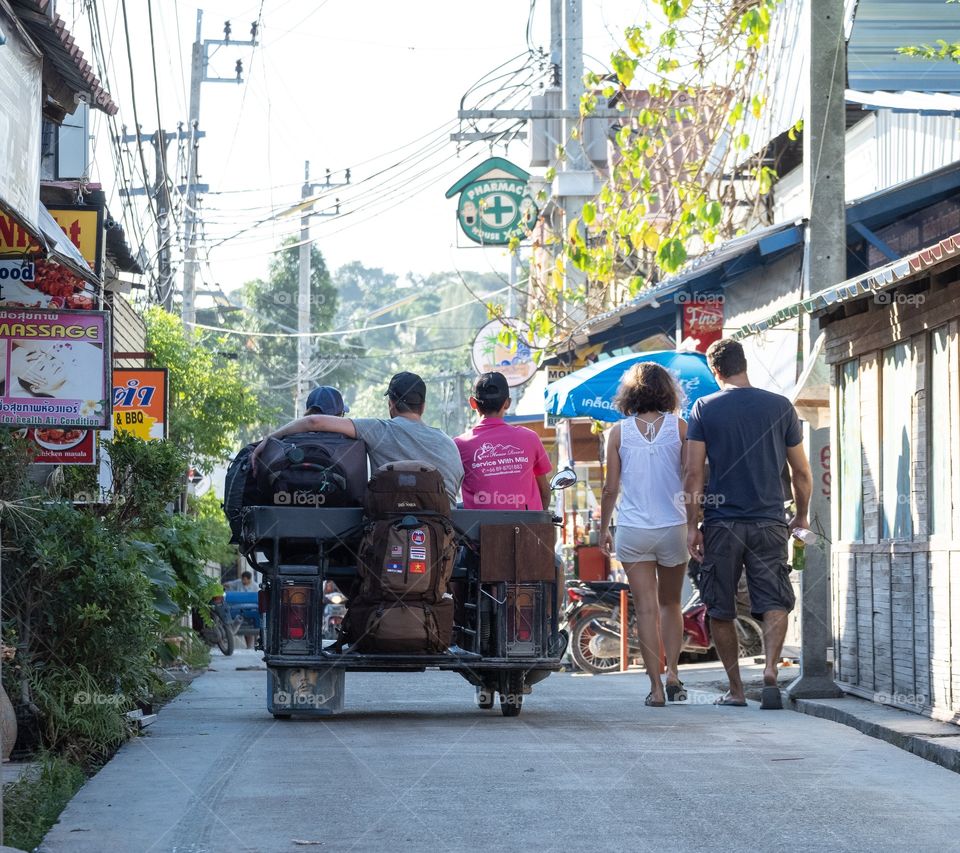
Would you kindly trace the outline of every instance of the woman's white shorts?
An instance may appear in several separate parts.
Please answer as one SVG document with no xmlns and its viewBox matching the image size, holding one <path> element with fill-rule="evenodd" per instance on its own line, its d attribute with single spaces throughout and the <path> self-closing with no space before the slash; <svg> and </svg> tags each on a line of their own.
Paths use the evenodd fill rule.
<svg viewBox="0 0 960 853">
<path fill-rule="evenodd" d="M 617 526 L 615 536 L 615 548 L 616 558 L 624 564 L 648 561 L 654 561 L 661 566 L 670 567 L 688 563 L 689 558 L 687 546 L 687 524 L 652 529 Z"/>
</svg>

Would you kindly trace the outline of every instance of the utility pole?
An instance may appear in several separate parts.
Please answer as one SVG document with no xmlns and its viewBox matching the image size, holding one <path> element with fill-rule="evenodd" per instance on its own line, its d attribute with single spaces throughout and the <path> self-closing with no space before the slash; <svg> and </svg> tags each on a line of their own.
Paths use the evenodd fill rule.
<svg viewBox="0 0 960 853">
<path fill-rule="evenodd" d="M 161 127 L 147 139 L 154 148 L 155 158 L 155 177 L 152 190 L 145 188 L 121 188 L 120 194 L 126 196 L 151 194 L 155 201 L 158 232 L 158 247 L 157 262 L 158 274 L 157 285 L 160 304 L 167 310 L 171 310 L 174 290 L 171 268 L 170 233 L 171 202 L 169 173 L 167 166 L 167 150 L 170 142 L 178 138 L 179 134 L 165 132 Z M 142 134 L 128 134 L 124 126 L 121 140 L 124 144 L 136 142 L 144 138 Z"/>
<path fill-rule="evenodd" d="M 298 272 L 298 333 L 297 388 L 294 414 L 298 417 L 304 413 L 309 381 L 308 376 L 312 344 L 308 335 L 311 330 L 311 258 L 312 242 L 310 236 L 310 219 L 314 216 L 339 216 L 339 199 L 335 200 L 335 211 L 326 211 L 314 212 L 311 198 L 319 186 L 328 189 L 348 185 L 350 181 L 350 169 L 346 170 L 344 182 L 331 181 L 331 171 L 327 170 L 324 182 L 310 182 L 310 161 L 304 161 L 304 182 L 301 193 L 301 209 Z"/>
<path fill-rule="evenodd" d="M 460 110 L 457 116 L 462 119 L 492 119 L 561 120 L 565 157 L 560 163 L 551 188 L 551 197 L 561 211 L 564 221 L 558 233 L 565 233 L 570 222 L 581 217 L 584 204 L 600 191 L 598 179 L 586 155 L 579 126 L 581 98 L 584 92 L 583 77 L 583 0 L 550 0 L 552 85 L 562 87 L 560 108 Z M 564 288 L 574 288 L 583 282 L 583 274 L 570 264 L 565 264 Z M 623 120 L 624 113 L 618 110 L 599 108 L 591 112 L 591 118 Z"/>
<path fill-rule="evenodd" d="M 844 34 L 844 0 L 817 0 L 817 4 L 809 4 L 806 12 L 809 28 L 807 93 L 803 137 L 803 165 L 809 208 L 803 263 L 803 297 L 846 279 L 845 156 L 845 114 L 846 44 Z M 815 698 L 841 695 L 833 679 L 832 665 L 827 660 L 827 651 L 832 643 L 829 577 L 830 551 L 824 539 L 806 549 L 806 564 L 801 576 L 801 675 L 787 689 L 792 698 Z M 809 513 L 812 528 L 824 530 L 828 541 L 831 527 L 831 506 L 815 478 Z M 805 429 L 805 450 L 815 472 L 819 469 L 822 451 L 829 446 L 830 428 Z M 812 350 L 812 329 L 800 339 L 804 357 Z"/>
<path fill-rule="evenodd" d="M 257 47 L 258 23 L 252 22 L 249 40 L 231 40 L 232 27 L 229 20 L 224 23 L 224 39 L 202 39 L 202 10 L 198 9 L 197 13 L 195 42 L 192 47 L 191 81 L 188 128 L 190 140 L 188 155 L 187 196 L 184 238 L 185 244 L 182 319 L 185 326 L 192 326 L 196 317 L 196 290 L 197 252 L 196 243 L 198 194 L 206 190 L 207 186 L 198 184 L 198 141 L 203 135 L 199 130 L 201 84 L 209 82 L 239 84 L 243 82 L 243 66 L 241 58 L 235 64 L 236 77 L 209 77 L 208 72 L 211 46 Z"/>
</svg>

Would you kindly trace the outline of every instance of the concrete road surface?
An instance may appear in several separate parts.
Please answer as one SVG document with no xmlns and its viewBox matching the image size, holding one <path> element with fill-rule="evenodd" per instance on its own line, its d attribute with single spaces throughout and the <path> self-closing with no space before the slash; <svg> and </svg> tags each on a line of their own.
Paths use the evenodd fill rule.
<svg viewBox="0 0 960 853">
<path fill-rule="evenodd" d="M 708 704 L 716 694 L 695 691 L 689 705 L 645 709 L 646 681 L 642 673 L 592 677 L 558 674 L 535 687 L 518 719 L 473 707 L 473 689 L 455 673 L 347 674 L 346 712 L 335 718 L 277 722 L 265 710 L 265 671 L 237 669 L 259 665 L 259 654 L 240 652 L 231 658 L 214 657 L 213 668 L 165 709 L 147 735 L 129 744 L 77 794 L 39 849 L 51 853 L 258 851 L 437 851 L 510 850 L 670 851 L 705 850 L 814 851 L 944 851 L 960 849 L 960 776 L 844 726 L 788 711 L 763 713 L 754 702 L 747 708 L 718 708 Z"/>
</svg>

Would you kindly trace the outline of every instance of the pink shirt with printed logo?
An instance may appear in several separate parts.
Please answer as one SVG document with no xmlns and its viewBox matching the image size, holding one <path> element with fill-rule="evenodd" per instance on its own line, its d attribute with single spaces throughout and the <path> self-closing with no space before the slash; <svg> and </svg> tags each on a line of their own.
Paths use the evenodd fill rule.
<svg viewBox="0 0 960 853">
<path fill-rule="evenodd" d="M 485 417 L 477 425 L 454 439 L 459 450 L 465 473 L 462 485 L 463 506 L 467 509 L 514 509 L 543 510 L 542 502 L 535 477 L 548 473 L 552 467 L 541 441 L 535 432 L 526 428 L 507 424 L 502 418 Z"/>
</svg>

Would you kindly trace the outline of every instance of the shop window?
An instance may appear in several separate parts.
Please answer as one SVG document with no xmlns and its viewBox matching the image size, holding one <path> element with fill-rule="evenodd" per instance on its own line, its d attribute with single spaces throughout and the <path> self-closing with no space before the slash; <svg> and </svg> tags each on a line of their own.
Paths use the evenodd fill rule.
<svg viewBox="0 0 960 853">
<path fill-rule="evenodd" d="M 839 378 L 838 435 L 840 452 L 839 465 L 840 485 L 839 489 L 840 537 L 843 541 L 856 542 L 863 539 L 863 465 L 861 443 L 861 409 L 859 371 L 859 360 L 855 359 L 840 365 Z"/>
<path fill-rule="evenodd" d="M 927 432 L 929 439 L 928 473 L 929 495 L 928 500 L 930 533 L 948 536 L 951 534 L 952 518 L 950 434 L 951 414 L 951 394 L 948 331 L 945 326 L 930 332 L 928 392 L 926 396 L 928 413 Z"/>
<path fill-rule="evenodd" d="M 882 539 L 908 539 L 912 537 L 911 498 L 912 481 L 911 470 L 912 461 L 911 442 L 912 403 L 916 383 L 914 365 L 909 343 L 902 342 L 883 351 L 882 375 L 881 460 L 881 495 Z"/>
</svg>

